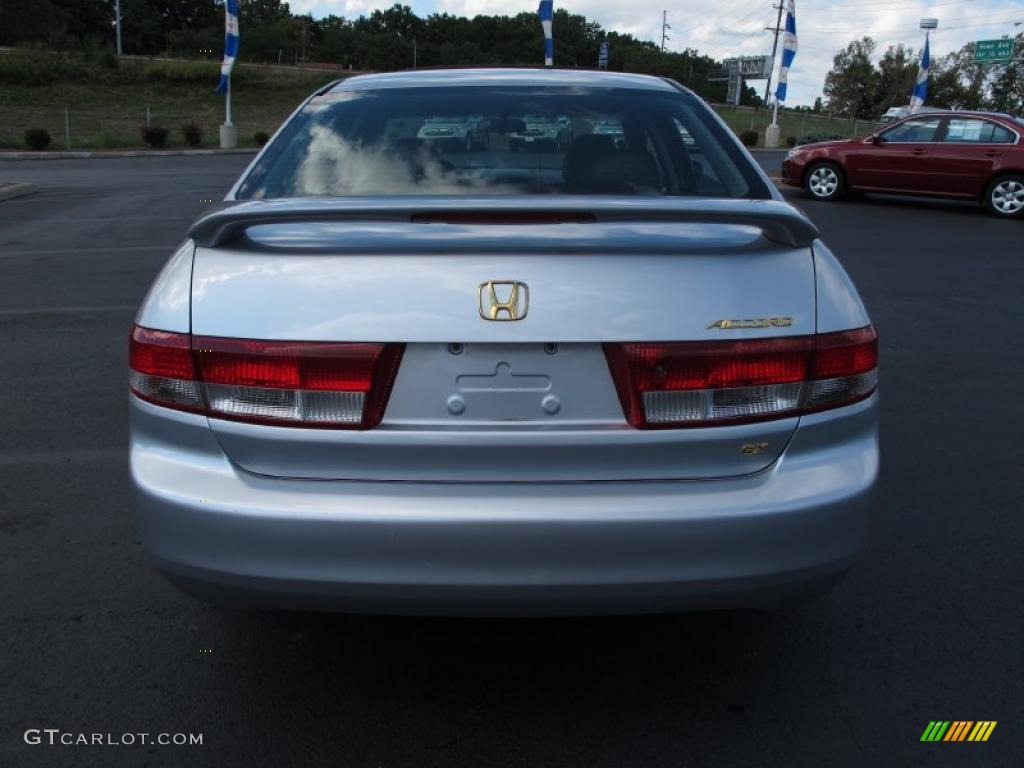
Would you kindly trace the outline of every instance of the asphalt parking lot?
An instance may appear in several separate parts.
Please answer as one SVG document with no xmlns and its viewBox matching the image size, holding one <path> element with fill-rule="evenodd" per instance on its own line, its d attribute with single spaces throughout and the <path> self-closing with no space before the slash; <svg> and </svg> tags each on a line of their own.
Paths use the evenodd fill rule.
<svg viewBox="0 0 1024 768">
<path fill-rule="evenodd" d="M 199 604 L 175 592 L 144 562 L 134 528 L 126 463 L 126 341 L 134 309 L 205 200 L 222 196 L 249 156 L 0 162 L 0 175 L 37 184 L 38 194 L 0 203 L 0 396 L 0 765 L 141 765 L 538 766 L 793 766 L 1024 765 L 1024 580 L 1024 491 L 1021 384 L 1024 371 L 1024 223 L 994 220 L 972 205 L 876 198 L 828 206 L 790 195 L 817 223 L 858 284 L 882 338 L 883 468 L 876 520 L 865 560 L 830 595 L 778 612 L 556 620 L 441 620 L 226 611 Z M 203 733 L 203 746 L 30 746 L 22 738 L 30 727 L 89 733 Z M 998 720 L 988 743 L 919 743 L 925 725 L 933 720 Z"/>
</svg>

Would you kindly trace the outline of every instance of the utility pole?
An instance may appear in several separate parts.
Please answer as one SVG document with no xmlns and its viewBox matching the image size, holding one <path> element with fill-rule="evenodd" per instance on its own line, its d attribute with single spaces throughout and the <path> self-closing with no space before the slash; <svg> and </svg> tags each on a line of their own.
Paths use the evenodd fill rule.
<svg viewBox="0 0 1024 768">
<path fill-rule="evenodd" d="M 118 56 L 122 56 L 122 36 L 121 17 L 120 0 L 115 0 L 115 16 L 116 38 L 116 52 Z"/>
<path fill-rule="evenodd" d="M 663 19 L 661 37 L 661 52 L 664 53 L 666 40 L 672 39 L 667 35 L 667 30 L 671 29 L 667 22 L 667 11 L 663 10 Z"/>
<path fill-rule="evenodd" d="M 780 0 L 777 6 L 773 5 L 772 8 L 777 8 L 778 12 L 777 21 L 775 27 L 766 27 L 765 29 L 774 33 L 774 39 L 769 72 L 769 76 L 766 84 L 764 100 L 766 106 L 768 105 L 770 94 L 771 78 L 773 74 L 777 51 L 779 34 L 784 30 L 781 25 L 784 8 L 782 0 Z"/>
<path fill-rule="evenodd" d="M 417 69 L 417 41 L 415 38 L 413 41 L 413 69 Z"/>
</svg>

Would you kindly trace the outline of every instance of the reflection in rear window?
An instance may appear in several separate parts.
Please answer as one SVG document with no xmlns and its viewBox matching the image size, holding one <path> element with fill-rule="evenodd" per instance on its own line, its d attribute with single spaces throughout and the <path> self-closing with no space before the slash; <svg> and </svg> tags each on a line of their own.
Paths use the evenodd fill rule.
<svg viewBox="0 0 1024 768">
<path fill-rule="evenodd" d="M 769 191 L 731 135 L 699 100 L 689 94 L 638 89 L 464 86 L 460 87 L 425 87 L 351 91 L 337 90 L 315 97 L 287 125 L 239 187 L 238 199 L 266 199 L 308 196 L 337 196 L 541 194 L 677 195 L 769 199 Z"/>
</svg>

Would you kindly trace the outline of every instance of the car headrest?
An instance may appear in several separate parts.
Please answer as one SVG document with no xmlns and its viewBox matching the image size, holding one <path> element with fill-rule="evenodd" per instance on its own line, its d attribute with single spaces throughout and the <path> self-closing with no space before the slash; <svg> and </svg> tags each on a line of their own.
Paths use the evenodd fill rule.
<svg viewBox="0 0 1024 768">
<path fill-rule="evenodd" d="M 588 158 L 589 162 L 580 166 L 574 175 L 566 179 L 568 190 L 574 192 L 596 194 L 629 194 L 658 193 L 661 186 L 659 170 L 654 158 L 646 151 L 613 150 L 597 152 Z"/>
<path fill-rule="evenodd" d="M 602 135 L 585 134 L 574 138 L 566 152 L 563 162 L 563 177 L 568 191 L 585 191 L 588 173 L 597 155 L 615 150 L 615 144 L 612 136 Z"/>
</svg>

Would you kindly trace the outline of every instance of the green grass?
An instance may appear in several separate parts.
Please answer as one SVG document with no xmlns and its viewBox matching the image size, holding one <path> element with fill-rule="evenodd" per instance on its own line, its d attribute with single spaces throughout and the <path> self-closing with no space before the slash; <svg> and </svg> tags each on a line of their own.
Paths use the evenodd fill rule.
<svg viewBox="0 0 1024 768">
<path fill-rule="evenodd" d="M 148 106 L 151 123 L 169 130 L 168 147 L 187 147 L 180 126 L 191 121 L 203 128 L 203 146 L 214 147 L 219 143 L 219 126 L 224 120 L 224 96 L 213 92 L 219 76 L 219 65 L 208 61 L 119 61 L 113 69 L 100 61 L 27 51 L 0 53 L 0 147 L 26 149 L 23 132 L 30 128 L 45 128 L 52 137 L 51 150 L 65 149 L 65 107 L 69 114 L 71 149 L 145 148 L 138 129 L 145 124 Z M 273 133 L 283 120 L 315 89 L 344 75 L 340 72 L 267 67 L 239 64 L 233 78 L 233 119 L 242 145 L 255 147 L 254 132 Z M 49 66 L 53 74 L 41 75 L 32 68 Z"/>
<path fill-rule="evenodd" d="M 825 133 L 849 138 L 866 134 L 873 130 L 878 124 L 862 120 L 856 121 L 849 119 L 781 110 L 779 117 L 781 132 L 781 146 L 785 146 L 787 136 L 798 138 L 803 135 L 813 133 Z M 716 106 L 715 110 L 733 131 L 757 130 L 762 144 L 765 130 L 771 121 L 772 113 L 770 109 L 755 110 L 743 109 L 727 106 Z"/>
<path fill-rule="evenodd" d="M 52 137 L 51 150 L 65 149 L 65 107 L 70 119 L 70 149 L 92 149 L 145 148 L 138 129 L 146 122 L 147 106 L 150 111 L 150 123 L 169 129 L 168 147 L 187 147 L 180 126 L 193 121 L 203 129 L 203 147 L 216 147 L 219 142 L 219 126 L 224 120 L 224 97 L 212 91 L 219 78 L 219 63 L 207 60 L 160 60 L 117 59 L 107 54 L 77 56 L 19 49 L 0 53 L 0 149 L 25 148 L 24 131 L 30 128 L 45 128 Z M 253 134 L 260 130 L 271 134 L 302 100 L 319 87 L 349 72 L 238 64 L 233 75 L 233 116 L 242 146 L 255 146 Z M 866 134 L 875 124 L 783 111 L 780 115 L 782 146 L 788 138 L 814 132 L 850 136 Z M 715 108 L 733 131 L 757 130 L 763 143 L 764 131 L 771 119 L 771 110 L 744 110 L 725 106 Z"/>
</svg>

